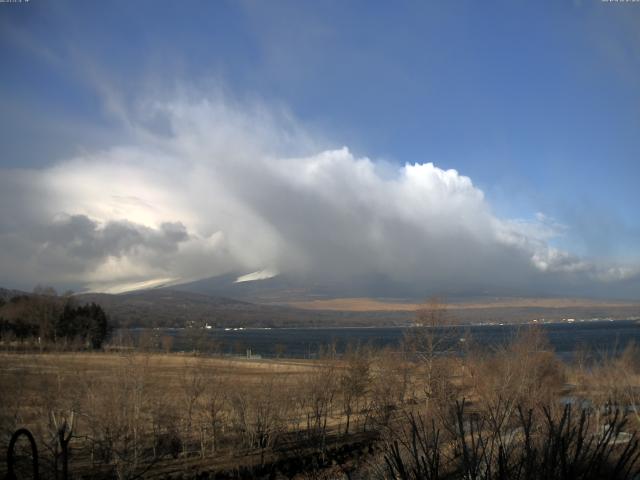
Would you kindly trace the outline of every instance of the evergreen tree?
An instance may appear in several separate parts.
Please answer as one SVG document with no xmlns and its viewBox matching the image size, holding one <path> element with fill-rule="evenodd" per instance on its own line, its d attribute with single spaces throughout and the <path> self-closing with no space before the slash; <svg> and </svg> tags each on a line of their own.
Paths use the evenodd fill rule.
<svg viewBox="0 0 640 480">
<path fill-rule="evenodd" d="M 95 349 L 99 349 L 107 338 L 110 332 L 108 320 L 105 312 L 100 306 L 94 303 L 78 306 L 73 306 L 70 302 L 65 305 L 64 310 L 58 320 L 56 328 L 56 333 L 58 338 L 65 338 L 69 340 L 77 338 L 88 344 Z"/>
</svg>

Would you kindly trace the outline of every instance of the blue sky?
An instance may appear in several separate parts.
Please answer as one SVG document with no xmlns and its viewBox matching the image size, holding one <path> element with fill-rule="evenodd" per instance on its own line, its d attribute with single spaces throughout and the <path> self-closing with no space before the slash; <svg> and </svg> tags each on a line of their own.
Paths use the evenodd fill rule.
<svg viewBox="0 0 640 480">
<path fill-rule="evenodd" d="M 550 246 L 591 261 L 633 265 L 639 261 L 640 219 L 636 208 L 640 163 L 640 4 L 594 1 L 390 2 L 49 2 L 34 0 L 25 3 L 0 4 L 1 105 L 0 122 L 0 169 L 44 170 L 81 155 L 140 143 L 131 121 L 141 97 L 167 98 L 175 90 L 211 91 L 238 105 L 258 104 L 279 116 L 282 112 L 325 150 L 347 146 L 354 158 L 367 157 L 377 164 L 400 168 L 407 164 L 432 162 L 442 170 L 455 169 L 483 193 L 496 218 L 527 222 L 544 217 L 544 225 L 555 224 L 555 234 L 544 239 Z"/>
</svg>

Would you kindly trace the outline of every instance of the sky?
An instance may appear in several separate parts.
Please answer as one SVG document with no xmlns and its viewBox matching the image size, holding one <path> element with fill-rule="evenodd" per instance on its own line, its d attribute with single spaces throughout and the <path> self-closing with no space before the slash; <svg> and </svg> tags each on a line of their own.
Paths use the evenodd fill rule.
<svg viewBox="0 0 640 480">
<path fill-rule="evenodd" d="M 0 286 L 27 289 L 42 283 L 61 289 L 112 291 L 235 273 L 244 279 L 289 274 L 332 281 L 380 275 L 430 292 L 589 296 L 640 299 L 640 216 L 637 211 L 640 164 L 640 3 L 593 0 L 452 2 L 169 1 L 99 2 L 29 0 L 0 6 Z"/>
</svg>

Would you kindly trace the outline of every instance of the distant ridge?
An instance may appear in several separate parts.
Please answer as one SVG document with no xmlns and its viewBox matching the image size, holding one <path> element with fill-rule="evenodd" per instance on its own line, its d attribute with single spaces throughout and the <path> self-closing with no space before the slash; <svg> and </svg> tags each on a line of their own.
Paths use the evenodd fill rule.
<svg viewBox="0 0 640 480">
<path fill-rule="evenodd" d="M 298 287 L 290 277 L 273 278 L 249 282 L 235 283 L 237 276 L 229 275 L 171 287 L 154 288 L 118 294 L 96 293 L 84 293 L 73 295 L 76 301 L 82 303 L 96 302 L 101 305 L 116 324 L 123 327 L 220 327 L 260 327 L 264 328 L 301 327 L 398 326 L 412 324 L 416 316 L 415 311 L 425 299 L 416 299 L 331 296 L 340 292 L 339 288 L 309 283 Z M 565 298 L 482 297 L 445 297 L 448 315 L 460 323 L 516 323 L 538 321 L 561 321 L 565 319 L 621 319 L 640 318 L 640 303 L 609 300 Z M 0 288 L 0 298 L 7 300 L 16 295 L 32 295 L 23 291 Z"/>
<path fill-rule="evenodd" d="M 29 295 L 29 293 L 23 291 L 12 289 L 10 289 L 0 288 L 0 299 L 7 301 L 13 297 L 20 295 Z"/>
<path fill-rule="evenodd" d="M 101 305 L 119 325 L 133 327 L 183 327 L 191 325 L 195 326 L 230 327 L 267 327 L 271 328 L 286 327 L 355 326 L 390 325 L 405 325 L 410 322 L 410 316 L 405 312 L 390 312 L 372 313 L 321 311 L 303 310 L 284 305 L 273 305 L 257 304 L 225 297 L 163 288 L 116 294 L 92 293 L 75 295 L 78 302 L 95 302 Z"/>
<path fill-rule="evenodd" d="M 276 304 L 255 303 L 226 297 L 168 289 L 154 289 L 123 294 L 83 294 L 75 296 L 79 301 L 86 302 L 94 301 L 102 305 L 109 314 L 123 326 L 146 327 L 182 327 L 190 325 L 220 327 L 306 327 L 389 326 L 408 325 L 413 323 L 419 303 L 400 303 L 363 298 L 353 299 L 332 299 Z M 456 300 L 447 304 L 447 314 L 460 323 L 516 323 L 538 321 L 561 321 L 565 319 L 589 319 L 602 318 L 619 319 L 640 318 L 640 304 L 612 301 L 606 302 L 583 299 L 564 299 L 488 298 L 482 301 L 477 298 L 466 302 Z"/>
</svg>

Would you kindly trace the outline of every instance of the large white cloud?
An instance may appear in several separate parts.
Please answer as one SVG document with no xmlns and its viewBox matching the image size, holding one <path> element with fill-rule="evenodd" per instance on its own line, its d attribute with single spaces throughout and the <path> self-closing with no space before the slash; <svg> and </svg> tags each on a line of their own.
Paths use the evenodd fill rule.
<svg viewBox="0 0 640 480">
<path fill-rule="evenodd" d="M 219 96 L 208 98 L 176 96 L 172 101 L 140 103 L 126 120 L 135 142 L 81 155 L 40 170 L 4 170 L 0 178 L 0 283 L 7 285 L 53 284 L 109 289 L 116 285 L 146 285 L 155 281 L 196 279 L 231 272 L 279 272 L 337 279 L 376 273 L 426 290 L 491 291 L 539 291 L 541 286 L 573 292 L 587 285 L 628 280 L 638 273 L 630 266 L 604 265 L 552 247 L 549 242 L 564 229 L 543 215 L 527 221 L 497 218 L 482 193 L 467 176 L 426 163 L 395 167 L 352 154 L 347 147 L 328 149 L 283 112 L 270 110 L 259 104 L 245 105 L 229 102 Z"/>
</svg>

